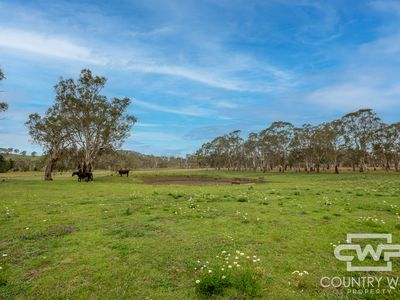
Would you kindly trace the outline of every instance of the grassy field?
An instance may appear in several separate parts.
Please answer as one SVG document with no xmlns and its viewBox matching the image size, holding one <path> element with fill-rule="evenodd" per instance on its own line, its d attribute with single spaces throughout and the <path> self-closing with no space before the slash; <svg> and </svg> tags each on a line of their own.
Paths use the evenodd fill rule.
<svg viewBox="0 0 400 300">
<path fill-rule="evenodd" d="M 68 174 L 56 176 L 54 182 L 44 182 L 39 173 L 4 174 L 0 180 L 0 299 L 189 299 L 207 297 L 234 299 L 257 297 L 265 299 L 400 299 L 400 288 L 393 289 L 389 295 L 353 295 L 342 289 L 320 287 L 320 277 L 349 276 L 344 263 L 335 259 L 332 248 L 339 243 L 345 243 L 346 233 L 393 233 L 393 243 L 400 243 L 400 175 L 393 174 L 265 174 L 266 183 L 253 185 L 213 185 L 199 186 L 177 185 L 148 185 L 141 182 L 141 176 L 157 175 L 151 172 L 139 172 L 129 177 L 110 176 L 107 172 L 95 174 L 95 181 L 79 183 Z M 258 178 L 262 173 L 195 171 L 191 175 L 206 176 Z M 384 276 L 400 276 L 400 259 L 394 259 L 393 272 L 386 272 Z M 185 175 L 185 171 L 158 172 L 158 176 Z M 371 277 L 379 273 L 370 272 Z"/>
</svg>

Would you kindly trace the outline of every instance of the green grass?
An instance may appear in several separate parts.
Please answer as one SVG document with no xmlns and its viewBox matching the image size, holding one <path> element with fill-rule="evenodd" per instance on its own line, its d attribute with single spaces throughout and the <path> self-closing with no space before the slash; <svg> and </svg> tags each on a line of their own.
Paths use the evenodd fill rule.
<svg viewBox="0 0 400 300">
<path fill-rule="evenodd" d="M 163 186 L 142 184 L 139 176 L 156 174 L 147 172 L 128 177 L 110 176 L 105 173 L 95 174 L 94 183 L 78 182 L 68 174 L 56 176 L 54 182 L 43 182 L 39 173 L 17 174 L 4 174 L 0 179 L 0 285 L 0 299 L 192 299 L 212 296 L 217 299 L 238 299 L 256 297 L 267 299 L 341 299 L 345 297 L 353 299 L 395 299 L 400 297 L 400 290 L 396 289 L 388 296 L 346 296 L 341 290 L 321 288 L 319 283 L 322 276 L 349 276 L 344 263 L 336 260 L 333 254 L 333 245 L 345 241 L 347 233 L 393 233 L 393 243 L 400 243 L 399 225 L 400 201 L 400 176 L 395 174 L 265 174 L 266 183 L 254 185 Z M 244 265 L 228 274 L 228 282 L 221 282 L 222 250 L 235 256 L 237 251 L 244 253 L 238 260 Z M 199 176 L 244 177 L 258 178 L 262 174 L 254 173 L 191 171 L 190 174 Z M 400 259 L 394 259 L 393 271 L 384 274 L 370 273 L 376 276 L 400 276 Z M 184 175 L 185 171 L 163 171 L 158 176 Z M 302 277 L 292 274 L 295 270 L 309 272 Z M 258 262 L 246 261 L 246 256 L 257 256 Z M 209 263 L 200 270 L 198 261 Z"/>
</svg>

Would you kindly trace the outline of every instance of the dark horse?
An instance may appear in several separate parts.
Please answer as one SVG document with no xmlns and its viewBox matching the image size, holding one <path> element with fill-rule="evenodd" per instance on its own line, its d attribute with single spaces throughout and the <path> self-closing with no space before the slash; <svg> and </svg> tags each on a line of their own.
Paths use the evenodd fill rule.
<svg viewBox="0 0 400 300">
<path fill-rule="evenodd" d="M 121 178 L 123 174 L 126 174 L 128 178 L 130 170 L 128 169 L 121 169 L 117 172 L 120 174 Z"/>
<path fill-rule="evenodd" d="M 93 181 L 93 176 L 92 172 L 82 172 L 80 169 L 79 171 L 75 172 L 72 173 L 72 177 L 73 176 L 77 175 L 78 177 L 78 181 L 81 182 L 83 180 L 87 181 L 85 182 L 92 181 Z"/>
</svg>

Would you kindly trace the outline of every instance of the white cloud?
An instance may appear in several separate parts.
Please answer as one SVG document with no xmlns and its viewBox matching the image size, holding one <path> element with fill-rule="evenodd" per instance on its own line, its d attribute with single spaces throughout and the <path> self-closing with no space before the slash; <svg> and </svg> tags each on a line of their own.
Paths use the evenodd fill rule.
<svg viewBox="0 0 400 300">
<path fill-rule="evenodd" d="M 106 62 L 102 59 L 96 58 L 93 52 L 88 48 L 77 44 L 64 37 L 56 37 L 36 32 L 11 28 L 0 28 L 0 47 L 9 48 L 13 49 L 45 56 L 48 56 L 61 59 L 83 61 L 96 64 L 103 64 Z"/>
<path fill-rule="evenodd" d="M 150 123 L 141 123 L 139 120 L 135 125 L 135 127 L 152 127 L 152 128 L 156 127 L 160 127 L 160 124 Z"/>
<path fill-rule="evenodd" d="M 221 108 L 234 109 L 239 107 L 239 105 L 235 103 L 228 101 L 224 101 L 224 100 L 222 101 L 217 101 L 213 104 L 217 107 Z"/>
<path fill-rule="evenodd" d="M 387 58 L 387 56 L 391 56 L 391 58 L 399 59 L 400 49 L 400 34 L 395 34 L 380 38 L 368 43 L 361 45 L 360 50 L 361 54 L 364 54 L 372 57 L 379 58 L 383 55 Z"/>
<path fill-rule="evenodd" d="M 362 108 L 385 109 L 399 105 L 398 97 L 400 90 L 400 86 L 390 87 L 392 88 L 375 86 L 373 84 L 365 82 L 352 82 L 354 83 L 341 84 L 325 87 L 315 91 L 306 96 L 306 102 L 319 105 L 326 108 L 342 111 L 343 110 L 353 110 Z"/>
<path fill-rule="evenodd" d="M 269 92 L 276 90 L 281 86 L 293 83 L 293 76 L 288 72 L 265 62 L 258 61 L 251 57 L 238 53 L 231 53 L 222 47 L 213 47 L 213 50 L 207 49 L 192 49 L 198 53 L 199 59 L 197 65 L 189 65 L 185 62 L 171 63 L 176 61 L 175 53 L 165 52 L 160 53 L 155 50 L 152 42 L 138 42 L 133 38 L 131 44 L 117 47 L 99 42 L 89 47 L 67 36 L 51 34 L 41 31 L 16 27 L 2 27 L 0 31 L 0 48 L 22 51 L 28 53 L 63 60 L 72 60 L 101 65 L 105 65 L 111 68 L 146 73 L 158 74 L 177 77 L 221 89 L 236 91 Z M 173 30 L 168 27 L 162 27 L 155 33 L 164 32 Z M 254 76 L 259 77 L 258 82 L 254 82 Z"/>
<path fill-rule="evenodd" d="M 400 3 L 397 1 L 371 1 L 370 4 L 372 7 L 378 10 L 383 12 L 387 12 L 400 15 Z"/>
<path fill-rule="evenodd" d="M 230 80 L 223 77 L 225 76 L 216 76 L 212 75 L 210 70 L 203 70 L 205 71 L 198 70 L 194 67 L 186 67 L 169 65 L 147 64 L 143 64 L 131 63 L 126 66 L 127 69 L 147 73 L 152 73 L 166 75 L 170 75 L 179 77 L 193 81 L 199 82 L 210 86 L 230 90 L 242 91 L 249 90 L 250 88 L 241 83 L 234 80 Z"/>
<path fill-rule="evenodd" d="M 164 106 L 135 99 L 134 102 L 137 105 L 144 108 L 148 109 L 162 112 L 175 114 L 188 116 L 199 117 L 209 116 L 212 112 L 212 111 L 193 105 L 192 106 L 180 107 L 178 106 L 175 108 L 168 107 Z"/>
</svg>

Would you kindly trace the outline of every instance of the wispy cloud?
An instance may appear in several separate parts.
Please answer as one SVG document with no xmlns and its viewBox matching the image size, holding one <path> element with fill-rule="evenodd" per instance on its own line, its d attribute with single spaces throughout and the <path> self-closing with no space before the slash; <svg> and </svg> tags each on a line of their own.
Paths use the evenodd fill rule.
<svg viewBox="0 0 400 300">
<path fill-rule="evenodd" d="M 375 85 L 371 82 L 351 82 L 353 83 L 342 84 L 325 87 L 317 90 L 311 93 L 304 98 L 309 104 L 316 104 L 323 107 L 342 112 L 359 109 L 360 108 L 372 108 L 381 110 L 390 108 L 399 107 L 398 96 L 400 92 L 400 85 L 388 88 L 383 88 L 379 86 Z"/>
<path fill-rule="evenodd" d="M 153 127 L 158 127 L 162 126 L 160 124 L 152 123 L 144 123 L 140 122 L 140 119 L 135 125 L 135 127 L 148 127 L 155 128 Z"/>
<path fill-rule="evenodd" d="M 368 43 L 366 43 L 360 46 L 360 50 L 361 54 L 366 55 L 376 60 L 382 58 L 387 59 L 389 55 L 391 59 L 395 59 L 400 60 L 400 29 L 399 32 L 380 38 Z"/>
<path fill-rule="evenodd" d="M 189 80 L 205 84 L 213 87 L 226 89 L 229 90 L 245 91 L 251 89 L 244 84 L 234 80 L 227 79 L 222 76 L 215 76 L 210 73 L 210 70 L 206 71 L 196 70 L 196 67 L 186 67 L 170 65 L 144 64 L 129 63 L 125 66 L 128 70 L 137 71 L 148 73 L 152 73 L 165 75 L 169 75 L 183 78 Z"/>
<path fill-rule="evenodd" d="M 380 11 L 393 14 L 397 14 L 400 15 L 400 4 L 398 1 L 394 1 L 386 0 L 384 1 L 371 1 L 370 4 L 372 7 Z"/>
<path fill-rule="evenodd" d="M 4 47 L 45 56 L 55 57 L 60 59 L 75 60 L 98 64 L 103 64 L 106 62 L 102 59 L 96 58 L 96 55 L 88 48 L 73 42 L 66 38 L 50 36 L 45 34 L 36 32 L 11 28 L 2 28 L 0 31 L 0 47 Z"/>
<path fill-rule="evenodd" d="M 197 117 L 201 117 L 210 116 L 213 112 L 207 109 L 205 109 L 195 105 L 182 107 L 178 106 L 174 107 L 170 107 L 159 105 L 160 104 L 151 103 L 135 99 L 134 103 L 140 107 L 141 107 L 152 110 L 161 112 L 181 115 L 188 116 Z"/>
<path fill-rule="evenodd" d="M 26 52 L 41 56 L 66 60 L 74 60 L 92 64 L 108 66 L 112 68 L 119 68 L 126 71 L 131 71 L 163 75 L 177 77 L 207 85 L 212 87 L 235 91 L 271 91 L 272 85 L 266 83 L 255 85 L 248 81 L 241 79 L 235 79 L 233 75 L 225 74 L 221 73 L 221 65 L 218 71 L 213 67 L 207 67 L 199 68 L 193 65 L 174 65 L 162 63 L 162 59 L 147 54 L 143 54 L 143 49 L 134 49 L 128 48 L 123 51 L 119 49 L 103 49 L 102 54 L 97 54 L 94 50 L 75 41 L 68 37 L 57 36 L 41 32 L 26 30 L 15 28 L 3 28 L 0 32 L 0 47 Z M 262 72 L 280 80 L 288 80 L 289 76 L 286 72 L 275 67 L 266 65 L 262 66 L 257 66 Z M 128 56 L 121 58 L 119 52 L 130 53 L 140 53 L 140 64 Z M 253 62 L 251 64 L 243 58 L 246 66 L 242 65 L 242 71 L 248 69 L 254 71 L 257 63 Z M 228 71 L 240 71 L 241 69 L 236 69 Z"/>
</svg>

